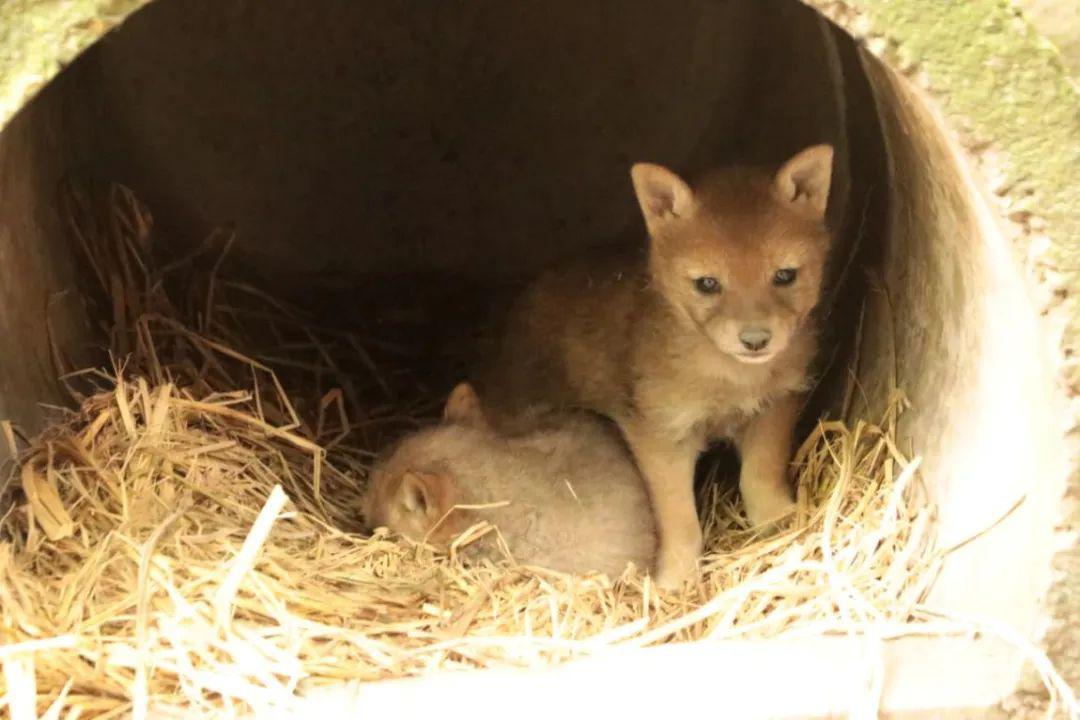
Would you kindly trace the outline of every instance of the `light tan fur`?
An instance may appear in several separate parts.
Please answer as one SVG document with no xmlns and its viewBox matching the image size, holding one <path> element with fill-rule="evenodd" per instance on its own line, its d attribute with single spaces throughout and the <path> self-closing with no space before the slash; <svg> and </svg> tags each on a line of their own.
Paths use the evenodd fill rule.
<svg viewBox="0 0 1080 720">
<path fill-rule="evenodd" d="M 413 539 L 445 547 L 453 537 L 482 519 L 497 526 L 516 561 L 567 572 L 600 571 L 617 577 L 631 561 L 641 570 L 651 569 L 656 545 L 654 519 L 642 479 L 616 427 L 598 416 L 583 412 L 560 412 L 533 417 L 529 428 L 511 436 L 498 433 L 486 422 L 479 400 L 469 384 L 460 384 L 447 400 L 442 424 L 409 435 L 376 464 L 365 501 L 365 514 L 371 526 L 384 526 Z M 458 505 L 485 505 L 504 501 L 509 505 L 486 509 L 454 509 Z M 489 538 L 478 547 L 481 552 L 495 549 Z"/>
<path fill-rule="evenodd" d="M 817 347 L 815 318 L 830 239 L 824 220 L 832 167 L 832 147 L 816 145 L 801 152 L 778 169 L 732 168 L 715 171 L 691 185 L 663 166 L 635 164 L 631 175 L 650 239 L 647 255 L 623 250 L 586 255 L 537 279 L 513 308 L 496 353 L 478 379 L 496 421 L 511 425 L 524 409 L 540 405 L 587 408 L 613 418 L 621 428 L 649 488 L 659 531 L 658 584 L 676 587 L 694 571 L 702 540 L 692 493 L 695 461 L 710 438 L 732 438 L 742 454 L 740 486 L 749 518 L 758 526 L 773 522 L 794 509 L 786 473 L 790 458 L 793 429 Z M 768 345 L 754 353 L 743 339 L 767 335 Z M 777 286 L 777 270 L 796 269 L 791 285 Z M 703 293 L 697 280 L 714 277 L 720 291 Z"/>
</svg>

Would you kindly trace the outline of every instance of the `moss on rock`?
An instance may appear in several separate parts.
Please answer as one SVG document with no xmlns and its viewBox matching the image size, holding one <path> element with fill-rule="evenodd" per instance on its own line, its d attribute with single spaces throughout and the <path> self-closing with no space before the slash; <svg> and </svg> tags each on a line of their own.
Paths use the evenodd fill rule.
<svg viewBox="0 0 1080 720">
<path fill-rule="evenodd" d="M 149 0 L 4 0 L 0 5 L 0 130 L 47 83 L 80 53 Z"/>
</svg>

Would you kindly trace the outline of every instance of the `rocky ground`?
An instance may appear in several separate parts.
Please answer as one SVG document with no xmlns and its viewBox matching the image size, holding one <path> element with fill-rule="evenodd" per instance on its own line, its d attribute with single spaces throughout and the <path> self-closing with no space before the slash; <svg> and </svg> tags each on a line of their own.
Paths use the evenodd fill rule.
<svg viewBox="0 0 1080 720">
<path fill-rule="evenodd" d="M 1053 619 L 1045 639 L 1044 646 L 1058 671 L 1076 692 L 1080 695 L 1080 543 L 1080 475 L 1074 475 L 1066 499 L 1067 505 L 1059 528 L 1064 548 L 1054 561 L 1058 578 L 1048 597 L 1048 611 Z M 1039 31 L 1061 49 L 1064 62 L 1075 79 L 1080 83 L 1080 0 L 1015 0 Z M 990 715 L 994 718 L 1031 719 L 1044 717 L 1046 706 L 1045 693 L 1033 672 L 1019 692 L 1012 696 Z"/>
<path fill-rule="evenodd" d="M 1017 0 L 1017 4 L 1022 8 L 1039 31 L 1057 45 L 1061 51 L 1065 61 L 1074 76 L 1080 79 L 1080 0 Z"/>
</svg>

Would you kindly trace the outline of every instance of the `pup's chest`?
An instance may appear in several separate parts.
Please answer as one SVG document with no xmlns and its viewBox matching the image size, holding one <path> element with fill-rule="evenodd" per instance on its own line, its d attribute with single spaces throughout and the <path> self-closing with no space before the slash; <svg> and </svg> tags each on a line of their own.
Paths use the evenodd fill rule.
<svg viewBox="0 0 1080 720">
<path fill-rule="evenodd" d="M 686 372 L 657 377 L 642 382 L 638 399 L 639 409 L 670 436 L 683 440 L 703 441 L 706 437 L 719 438 L 732 437 L 752 418 L 774 399 L 804 389 L 805 373 L 797 369 L 793 370 L 748 366 L 725 372 Z"/>
</svg>

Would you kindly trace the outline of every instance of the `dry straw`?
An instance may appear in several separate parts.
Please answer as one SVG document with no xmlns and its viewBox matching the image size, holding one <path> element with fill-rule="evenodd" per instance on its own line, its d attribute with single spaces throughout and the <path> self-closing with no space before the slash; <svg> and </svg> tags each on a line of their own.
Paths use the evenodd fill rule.
<svg viewBox="0 0 1080 720">
<path fill-rule="evenodd" d="M 920 616 L 920 602 L 942 556 L 932 552 L 933 520 L 921 492 L 917 464 L 895 444 L 896 419 L 904 404 L 898 392 L 879 424 L 824 423 L 805 441 L 796 458 L 800 510 L 792 529 L 766 540 L 747 533 L 731 492 L 716 486 L 702 505 L 708 550 L 697 584 L 680 594 L 659 594 L 642 575 L 576 577 L 507 563 L 470 565 L 382 533 L 368 537 L 338 528 L 356 528 L 358 490 L 380 432 L 423 411 L 419 400 L 366 406 L 363 418 L 349 417 L 356 401 L 390 388 L 355 337 L 343 343 L 289 322 L 282 308 L 257 315 L 271 300 L 217 278 L 217 262 L 186 302 L 167 291 L 188 260 L 155 271 L 149 258 L 150 216 L 128 191 L 113 186 L 102 197 L 78 192 L 66 195 L 70 223 L 110 301 L 110 346 L 123 363 L 110 372 L 68 373 L 65 377 L 80 405 L 19 450 L 13 479 L 22 494 L 2 522 L 0 552 L 0 649 L 5 707 L 10 718 L 224 716 L 294 709 L 302 692 L 344 680 L 397 678 L 446 668 L 536 667 L 612 648 L 708 638 L 767 637 L 788 631 L 831 633 L 878 628 L 878 635 L 903 634 Z M 370 387 L 329 387 L 343 346 L 373 369 Z M 244 355 L 255 325 L 265 320 L 278 345 L 261 359 Z M 288 390 L 264 359 L 272 354 L 298 373 Z M 14 445 L 15 433 L 5 425 L 4 439 Z"/>
</svg>

